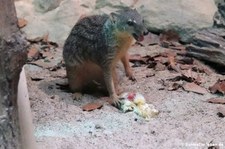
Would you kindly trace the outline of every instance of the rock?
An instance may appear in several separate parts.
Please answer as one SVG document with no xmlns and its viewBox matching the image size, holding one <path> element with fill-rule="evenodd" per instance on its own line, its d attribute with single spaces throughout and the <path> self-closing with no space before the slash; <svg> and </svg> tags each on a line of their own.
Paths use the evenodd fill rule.
<svg viewBox="0 0 225 149">
<path fill-rule="evenodd" d="M 165 0 L 147 0 L 149 1 L 143 0 L 135 1 L 136 3 L 132 1 L 128 0 L 116 0 L 112 1 L 108 0 L 96 0 L 96 6 L 97 10 L 100 10 L 104 12 L 114 11 L 123 6 L 134 6 L 144 17 L 146 21 L 146 25 L 151 32 L 160 32 L 164 30 L 173 30 L 179 33 L 181 40 L 187 42 L 190 38 L 193 33 L 199 29 L 213 26 L 213 17 L 217 9 L 216 5 L 214 0 L 203 0 L 199 1 L 193 0 L 169 0 L 171 1 Z"/>
<path fill-rule="evenodd" d="M 214 28 L 209 28 L 197 32 L 192 40 L 192 44 L 191 44 L 186 47 L 187 52 L 186 54 L 188 55 L 207 62 L 211 62 L 215 64 L 219 64 L 220 66 L 225 67 L 225 29 L 223 28 L 218 29 Z"/>
<path fill-rule="evenodd" d="M 27 0 L 21 0 L 15 2 L 18 17 L 26 19 L 28 22 L 27 26 L 22 29 L 26 34 L 28 39 L 33 39 L 38 37 L 42 37 L 44 35 L 49 34 L 49 41 L 55 42 L 59 44 L 59 46 L 62 46 L 69 33 L 74 25 L 81 15 L 85 13 L 87 9 L 81 9 L 84 8 L 80 6 L 83 2 L 81 4 L 79 0 L 65 0 L 61 1 L 59 0 L 55 0 L 56 5 L 52 5 L 52 4 L 54 0 L 50 0 L 46 1 L 42 0 L 35 0 L 31 1 Z M 41 5 L 45 5 L 43 9 Z M 60 1 L 60 5 L 58 5 L 59 3 Z"/>
<path fill-rule="evenodd" d="M 225 25 L 225 1 L 221 2 L 218 2 L 218 11 L 215 13 L 214 18 L 214 26 L 217 27 L 223 27 L 224 29 Z"/>
<path fill-rule="evenodd" d="M 45 12 L 50 11 L 58 7 L 59 5 L 63 0 L 33 0 L 33 4 L 34 4 L 36 10 L 41 12 Z"/>
<path fill-rule="evenodd" d="M 22 30 L 26 33 L 29 39 L 41 37 L 49 32 L 49 40 L 60 44 L 58 46 L 62 46 L 69 33 L 71 29 L 80 17 L 88 14 L 103 13 L 109 13 L 111 12 L 127 6 L 131 6 L 137 9 L 144 17 L 146 21 L 146 25 L 150 31 L 154 32 L 159 33 L 164 30 L 173 30 L 179 33 L 182 41 L 187 41 L 192 34 L 194 32 L 199 29 L 212 26 L 213 24 L 213 17 L 217 9 L 216 5 L 214 0 L 203 0 L 199 1 L 193 0 L 182 0 L 184 1 L 176 0 L 147 0 L 133 0 L 135 1 L 127 0 L 116 0 L 112 1 L 108 0 L 62 0 L 20 0 L 15 2 L 18 17 L 26 19 L 29 23 Z"/>
</svg>

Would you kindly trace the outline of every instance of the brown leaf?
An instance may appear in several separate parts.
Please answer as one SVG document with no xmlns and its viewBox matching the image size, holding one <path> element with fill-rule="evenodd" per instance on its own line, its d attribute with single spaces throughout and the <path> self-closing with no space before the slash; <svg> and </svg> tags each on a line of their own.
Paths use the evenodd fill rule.
<svg viewBox="0 0 225 149">
<path fill-rule="evenodd" d="M 175 70 L 176 72 L 180 72 L 180 70 L 176 65 L 175 59 L 175 55 L 170 54 L 168 55 L 169 63 L 169 68 Z"/>
<path fill-rule="evenodd" d="M 213 86 L 209 87 L 209 89 L 211 92 L 212 93 L 218 93 L 216 92 L 221 93 L 224 95 L 225 95 L 225 80 L 221 80 L 219 79 Z"/>
<path fill-rule="evenodd" d="M 28 51 L 28 59 L 38 59 L 38 58 L 40 54 L 39 50 L 37 48 L 33 47 L 31 47 Z"/>
<path fill-rule="evenodd" d="M 168 31 L 164 31 L 164 32 L 160 34 L 160 41 L 171 41 L 175 42 L 179 41 L 180 38 L 178 33 L 172 30 L 166 30 Z"/>
<path fill-rule="evenodd" d="M 89 103 L 85 105 L 81 108 L 85 111 L 92 111 L 96 109 L 99 109 L 104 105 L 100 103 Z"/>
<path fill-rule="evenodd" d="M 154 61 L 161 62 L 159 63 L 165 64 L 169 63 L 168 57 L 166 57 L 159 55 L 161 56 L 158 56 L 154 57 Z"/>
<path fill-rule="evenodd" d="M 225 104 L 225 99 L 221 98 L 211 98 L 207 100 L 207 102 L 217 104 Z"/>
<path fill-rule="evenodd" d="M 194 61 L 193 58 L 180 56 L 178 56 L 176 57 L 177 63 L 183 64 L 187 64 L 192 65 Z"/>
<path fill-rule="evenodd" d="M 182 86 L 178 83 L 174 83 L 170 84 L 170 86 L 168 88 L 169 91 L 173 91 L 178 89 Z"/>
<path fill-rule="evenodd" d="M 220 117 L 224 118 L 225 116 L 225 107 L 224 106 L 220 106 L 219 108 L 218 106 L 218 111 L 217 115 Z"/>
<path fill-rule="evenodd" d="M 200 94 L 206 94 L 207 92 L 208 91 L 204 88 L 192 82 L 193 83 L 187 83 L 183 85 L 184 90 L 187 91 L 194 92 Z"/>
<path fill-rule="evenodd" d="M 136 42 L 142 46 L 156 45 L 160 43 L 159 40 L 159 36 L 155 34 L 149 32 L 148 35 L 144 36 L 144 40 L 141 42 Z"/>
<path fill-rule="evenodd" d="M 198 84 L 202 83 L 197 81 L 201 80 L 201 78 L 199 78 L 199 74 L 195 72 L 194 72 L 190 69 L 186 71 L 185 70 L 181 71 L 182 75 L 183 76 L 188 79 L 185 79 L 190 81 L 188 82 L 192 81 L 191 82 L 195 81 L 199 83 Z"/>
<path fill-rule="evenodd" d="M 150 72 L 146 74 L 147 79 L 148 78 L 156 75 L 154 74 L 156 73 Z"/>
<path fill-rule="evenodd" d="M 159 62 L 158 61 L 155 67 L 155 70 L 158 71 L 162 71 L 166 69 L 166 66 Z"/>
<path fill-rule="evenodd" d="M 48 32 L 45 36 L 44 34 L 42 41 L 46 43 L 50 42 L 48 41 L 49 35 L 49 34 Z"/>
<path fill-rule="evenodd" d="M 185 65 L 180 65 L 180 69 L 183 70 L 187 70 L 192 69 L 192 65 L 184 64 Z"/>
<path fill-rule="evenodd" d="M 139 54 L 131 54 L 133 55 L 129 55 L 129 61 L 133 63 L 138 62 L 142 63 L 143 64 L 147 64 L 147 61 L 152 58 L 149 56 L 148 55 L 143 57 Z"/>
<path fill-rule="evenodd" d="M 21 28 L 25 27 L 27 24 L 28 23 L 27 20 L 26 20 L 23 18 L 19 18 L 18 21 L 18 27 Z"/>
<path fill-rule="evenodd" d="M 170 49 L 181 51 L 185 51 L 186 47 L 182 45 L 178 46 L 169 46 Z"/>
<path fill-rule="evenodd" d="M 201 73 L 206 73 L 207 75 L 211 75 L 213 71 L 207 66 L 205 65 L 201 62 L 197 60 L 195 60 L 194 59 L 193 64 L 196 66 L 192 68 L 193 70 Z"/>
</svg>

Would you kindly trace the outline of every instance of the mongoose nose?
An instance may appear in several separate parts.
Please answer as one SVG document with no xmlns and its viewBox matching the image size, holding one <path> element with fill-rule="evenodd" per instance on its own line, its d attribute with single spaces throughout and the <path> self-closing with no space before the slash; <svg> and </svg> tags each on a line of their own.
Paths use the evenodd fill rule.
<svg viewBox="0 0 225 149">
<path fill-rule="evenodd" d="M 144 36 L 148 35 L 149 31 L 147 30 L 146 31 L 145 30 L 143 34 Z"/>
</svg>

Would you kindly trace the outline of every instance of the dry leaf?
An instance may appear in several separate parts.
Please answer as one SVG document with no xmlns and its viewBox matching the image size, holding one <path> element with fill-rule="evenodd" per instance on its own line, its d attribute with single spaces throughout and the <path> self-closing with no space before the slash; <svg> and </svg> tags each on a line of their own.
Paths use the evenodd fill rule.
<svg viewBox="0 0 225 149">
<path fill-rule="evenodd" d="M 168 89 L 169 91 L 173 91 L 178 89 L 182 86 L 178 83 L 173 83 L 169 85 Z"/>
<path fill-rule="evenodd" d="M 170 68 L 176 71 L 176 72 L 180 72 L 179 68 L 176 66 L 175 57 L 175 55 L 171 54 L 168 55 L 169 63 L 169 68 Z"/>
<path fill-rule="evenodd" d="M 148 55 L 143 57 L 139 54 L 133 54 L 129 56 L 129 61 L 133 63 L 138 62 L 140 62 L 142 64 L 147 64 L 148 60 L 149 60 L 152 58 L 149 56 Z"/>
<path fill-rule="evenodd" d="M 218 106 L 218 111 L 217 115 L 220 117 L 224 118 L 225 116 L 225 107 L 224 106 L 220 106 L 219 108 Z"/>
<path fill-rule="evenodd" d="M 154 56 L 154 61 L 160 62 L 160 63 L 164 64 L 168 64 L 169 62 L 168 57 L 165 57 L 160 55 L 155 57 Z"/>
<path fill-rule="evenodd" d="M 192 69 L 193 66 L 192 65 L 184 64 L 182 65 L 180 65 L 180 69 L 183 70 L 187 70 Z"/>
<path fill-rule="evenodd" d="M 155 70 L 158 71 L 162 71 L 166 69 L 166 66 L 159 62 L 158 61 L 155 67 Z"/>
<path fill-rule="evenodd" d="M 156 73 L 150 72 L 146 74 L 147 79 L 148 78 L 156 75 L 154 74 Z"/>
<path fill-rule="evenodd" d="M 23 18 L 19 18 L 18 21 L 18 27 L 21 28 L 25 27 L 27 24 L 28 23 L 27 20 L 26 20 Z"/>
<path fill-rule="evenodd" d="M 223 94 L 224 96 L 225 94 L 225 80 L 218 80 L 213 86 L 208 89 L 212 92 L 210 93 L 214 93 L 218 92 Z"/>
<path fill-rule="evenodd" d="M 225 104 L 225 99 L 221 98 L 211 98 L 207 100 L 207 102 L 217 104 Z"/>
<path fill-rule="evenodd" d="M 193 72 L 190 68 L 189 70 L 185 70 L 181 71 L 182 75 L 182 76 L 186 78 L 186 80 L 190 80 L 187 82 L 191 82 L 196 81 L 199 85 L 201 82 L 197 82 L 200 80 L 201 81 L 201 78 L 199 78 L 199 74 L 195 72 Z"/>
<path fill-rule="evenodd" d="M 207 92 L 208 91 L 204 88 L 192 82 L 193 83 L 187 83 L 183 85 L 184 90 L 187 91 L 194 92 L 200 94 L 206 94 Z"/>
<path fill-rule="evenodd" d="M 170 30 L 166 31 L 160 34 L 160 38 L 159 36 L 161 45 L 162 46 L 166 48 L 169 48 L 170 45 L 174 45 L 171 43 L 176 42 L 178 42 L 180 39 L 179 34 L 174 31 Z"/>
<path fill-rule="evenodd" d="M 49 34 L 48 32 L 45 36 L 44 34 L 42 41 L 46 43 L 50 42 L 48 41 L 49 35 Z"/>
<path fill-rule="evenodd" d="M 28 51 L 28 59 L 38 59 L 38 58 L 40 54 L 39 50 L 37 48 L 33 47 L 31 47 Z"/>
<path fill-rule="evenodd" d="M 89 103 L 85 105 L 81 108 L 85 111 L 92 111 L 96 109 L 99 109 L 104 105 L 100 103 Z"/>
<path fill-rule="evenodd" d="M 170 49 L 181 51 L 185 51 L 186 47 L 182 45 L 178 45 L 180 46 L 169 46 Z"/>
<path fill-rule="evenodd" d="M 137 44 L 141 44 L 139 45 L 143 46 L 156 45 L 160 43 L 159 40 L 159 36 L 155 34 L 149 32 L 148 35 L 144 36 L 144 40 L 141 42 L 137 42 Z"/>
</svg>

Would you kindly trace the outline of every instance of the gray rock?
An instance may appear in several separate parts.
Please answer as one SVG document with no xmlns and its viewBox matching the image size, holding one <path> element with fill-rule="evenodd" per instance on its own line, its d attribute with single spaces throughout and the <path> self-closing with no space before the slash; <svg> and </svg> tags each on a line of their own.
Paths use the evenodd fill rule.
<svg viewBox="0 0 225 149">
<path fill-rule="evenodd" d="M 218 10 L 215 14 L 214 19 L 214 26 L 217 27 L 223 27 L 224 29 L 225 25 L 225 1 L 218 3 L 217 8 L 218 6 Z"/>
<path fill-rule="evenodd" d="M 178 32 L 182 39 L 180 40 L 187 41 L 194 31 L 203 28 L 211 27 L 213 24 L 213 17 L 217 9 L 216 5 L 214 0 L 147 0 L 140 0 L 136 1 L 126 0 L 116 0 L 112 1 L 108 0 L 49 0 L 20 0 L 15 2 L 17 11 L 18 18 L 25 18 L 28 22 L 27 26 L 22 29 L 27 35 L 29 39 L 30 38 L 42 37 L 44 35 L 49 34 L 49 40 L 55 42 L 59 43 L 60 46 L 62 46 L 70 31 L 73 26 L 79 18 L 83 15 L 98 13 L 109 13 L 117 10 L 123 7 L 130 6 L 136 8 L 145 18 L 148 29 L 153 32 L 160 32 L 164 30 L 173 30 Z"/>
<path fill-rule="evenodd" d="M 62 0 L 33 0 L 33 4 L 34 4 L 36 10 L 41 12 L 45 12 L 50 11 L 58 7 Z"/>
<path fill-rule="evenodd" d="M 131 1 L 127 0 L 116 0 L 112 1 L 108 0 L 96 0 L 96 9 L 105 12 L 118 10 L 122 6 L 133 6 L 138 9 L 138 10 L 144 17 L 149 30 L 153 32 L 160 32 L 164 30 L 173 30 L 179 33 L 182 41 L 188 41 L 193 33 L 199 29 L 204 28 L 211 27 L 213 24 L 213 17 L 217 9 L 216 5 L 214 0 L 171 0 L 140 0 L 135 3 L 131 3 Z"/>
</svg>

